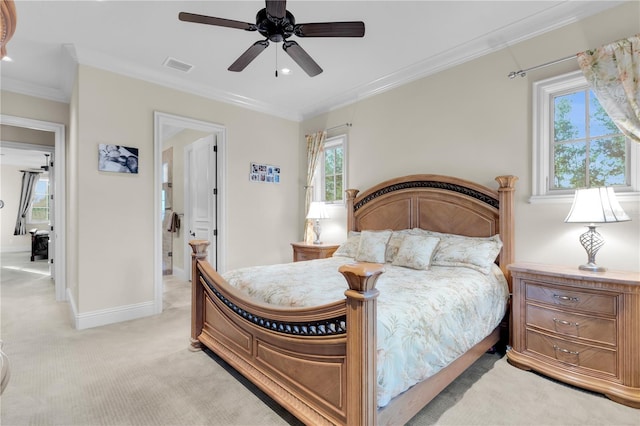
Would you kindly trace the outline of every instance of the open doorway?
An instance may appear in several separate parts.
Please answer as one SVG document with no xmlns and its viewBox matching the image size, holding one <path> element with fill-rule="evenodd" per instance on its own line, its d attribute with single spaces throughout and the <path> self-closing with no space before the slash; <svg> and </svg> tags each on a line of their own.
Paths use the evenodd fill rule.
<svg viewBox="0 0 640 426">
<path fill-rule="evenodd" d="M 156 232 L 155 237 L 155 312 L 162 313 L 163 297 L 163 278 L 169 274 L 185 281 L 190 278 L 191 258 L 188 240 L 195 238 L 207 239 L 212 242 L 209 252 L 209 260 L 220 271 L 224 270 L 225 224 L 225 150 L 226 132 L 223 126 L 198 120 L 159 112 L 154 113 L 155 174 L 156 206 L 154 221 Z M 196 234 L 191 220 L 194 216 L 192 188 L 195 181 L 202 183 L 202 179 L 192 177 L 196 166 L 206 170 L 211 178 L 209 183 L 203 186 L 205 193 L 212 193 L 215 189 L 215 200 L 208 215 L 208 220 L 214 224 L 208 235 Z M 213 163 L 207 163 L 202 155 L 193 156 L 193 146 L 200 146 L 203 140 L 212 141 L 216 148 L 215 155 L 206 157 Z"/>
<path fill-rule="evenodd" d="M 0 187 L 0 236 L 2 251 L 2 269 L 33 272 L 51 277 L 53 265 L 49 262 L 55 258 L 55 253 L 49 249 L 49 228 L 55 224 L 49 196 L 53 192 L 54 172 L 49 165 L 53 163 L 54 139 L 50 132 L 29 131 L 11 126 L 2 125 L 3 140 L 0 144 L 0 166 L 1 170 Z"/>
<path fill-rule="evenodd" d="M 8 131 L 3 133 L 2 145 L 14 149 L 36 150 L 40 153 L 49 155 L 49 157 L 43 157 L 38 168 L 45 172 L 44 168 L 48 168 L 48 179 L 47 186 L 51 194 L 45 195 L 50 198 L 47 206 L 49 219 L 46 224 L 49 228 L 47 239 L 47 255 L 48 267 L 55 286 L 55 297 L 57 301 L 66 301 L 65 271 L 65 178 L 65 129 L 63 124 L 49 122 L 14 116 L 0 115 L 0 122 Z M 5 140 L 11 129 L 18 131 L 17 136 L 21 130 L 35 138 L 40 132 L 53 139 L 53 145 L 39 144 L 16 140 Z M 31 245 L 31 236 L 29 235 L 29 245 Z M 19 139 L 16 135 L 13 139 Z M 36 254 L 42 255 L 42 251 Z"/>
</svg>

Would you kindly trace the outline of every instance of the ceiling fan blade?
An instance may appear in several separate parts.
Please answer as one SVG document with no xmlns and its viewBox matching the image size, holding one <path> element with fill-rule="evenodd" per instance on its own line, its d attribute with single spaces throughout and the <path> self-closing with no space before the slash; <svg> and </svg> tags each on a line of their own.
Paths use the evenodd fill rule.
<svg viewBox="0 0 640 426">
<path fill-rule="evenodd" d="M 196 14 L 185 12 L 179 12 L 179 20 L 187 22 L 197 23 L 225 27 L 247 30 L 248 31 L 255 31 L 256 29 L 255 24 L 221 18 L 214 17 Z"/>
<path fill-rule="evenodd" d="M 284 18 L 286 14 L 286 0 L 266 0 L 266 10 L 268 14 L 272 17 L 280 19 Z"/>
<path fill-rule="evenodd" d="M 365 33 L 365 27 L 364 22 L 358 21 L 352 21 L 350 22 L 338 22 L 316 23 L 306 23 L 294 25 L 294 34 L 300 37 L 363 37 Z"/>
<path fill-rule="evenodd" d="M 283 48 L 290 57 L 311 77 L 313 77 L 323 72 L 322 68 L 317 64 L 299 44 L 294 41 L 287 40 L 283 42 Z"/>
<path fill-rule="evenodd" d="M 269 40 L 262 40 L 256 42 L 239 57 L 228 69 L 230 71 L 240 72 L 252 61 L 265 49 L 269 46 Z"/>
</svg>

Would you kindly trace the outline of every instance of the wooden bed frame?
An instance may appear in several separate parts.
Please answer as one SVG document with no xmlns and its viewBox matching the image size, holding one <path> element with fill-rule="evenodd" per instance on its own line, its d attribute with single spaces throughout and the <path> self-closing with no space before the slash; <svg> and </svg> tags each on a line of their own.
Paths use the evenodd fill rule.
<svg viewBox="0 0 640 426">
<path fill-rule="evenodd" d="M 384 269 L 384 265 L 361 263 L 346 265 L 340 268 L 348 284 L 346 298 L 324 306 L 309 308 L 284 308 L 250 301 L 223 279 L 206 260 L 208 241 L 195 240 L 190 243 L 193 250 L 191 349 L 198 350 L 206 346 L 304 423 L 313 425 L 332 424 L 345 425 L 404 424 L 468 367 L 499 341 L 501 327 L 497 327 L 490 335 L 443 370 L 393 399 L 387 406 L 377 410 L 376 397 L 376 281 Z M 503 245 L 498 261 L 511 287 L 510 273 L 506 266 L 514 260 L 514 223 L 513 212 L 515 176 L 498 176 L 498 191 L 462 179 L 437 175 L 412 175 L 384 182 L 358 195 L 359 190 L 347 190 L 348 230 L 421 228 L 435 231 L 482 237 L 500 234 Z"/>
</svg>

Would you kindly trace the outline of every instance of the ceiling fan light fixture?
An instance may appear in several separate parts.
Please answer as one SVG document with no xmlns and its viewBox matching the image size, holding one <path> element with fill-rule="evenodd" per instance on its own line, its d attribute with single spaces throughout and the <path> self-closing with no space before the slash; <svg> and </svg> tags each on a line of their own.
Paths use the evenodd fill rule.
<svg viewBox="0 0 640 426">
<path fill-rule="evenodd" d="M 258 10 L 255 24 L 222 18 L 208 16 L 185 12 L 180 12 L 178 17 L 181 21 L 254 31 L 258 32 L 266 39 L 253 43 L 227 70 L 237 72 L 241 71 L 261 53 L 271 42 L 278 43 L 282 42 L 284 51 L 312 78 L 324 71 L 298 43 L 288 39 L 293 35 L 300 37 L 363 37 L 365 32 L 365 24 L 360 21 L 310 23 L 296 24 L 295 18 L 286 8 L 286 0 L 265 0 L 265 8 Z M 274 75 L 279 76 L 277 67 Z"/>
</svg>

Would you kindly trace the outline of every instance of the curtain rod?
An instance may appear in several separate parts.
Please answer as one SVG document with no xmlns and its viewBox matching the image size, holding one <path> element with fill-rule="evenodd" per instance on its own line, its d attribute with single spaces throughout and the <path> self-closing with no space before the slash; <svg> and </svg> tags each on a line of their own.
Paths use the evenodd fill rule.
<svg viewBox="0 0 640 426">
<path fill-rule="evenodd" d="M 347 122 L 347 123 L 342 124 L 335 126 L 332 127 L 324 130 L 324 131 L 328 131 L 326 132 L 333 130 L 343 127 L 352 127 L 352 123 Z M 309 136 L 309 134 L 308 134 L 304 136 Z"/>
<path fill-rule="evenodd" d="M 517 76 L 524 77 L 528 71 L 536 70 L 537 69 L 552 65 L 572 59 L 576 57 L 576 54 L 562 58 L 539 65 L 522 70 L 517 71 L 513 71 L 508 74 L 508 76 L 511 80 Z"/>
<path fill-rule="evenodd" d="M 334 130 L 338 128 L 345 127 L 351 127 L 352 125 L 353 124 L 348 122 L 343 124 L 342 124 L 326 129 L 326 131 L 329 131 Z"/>
</svg>

